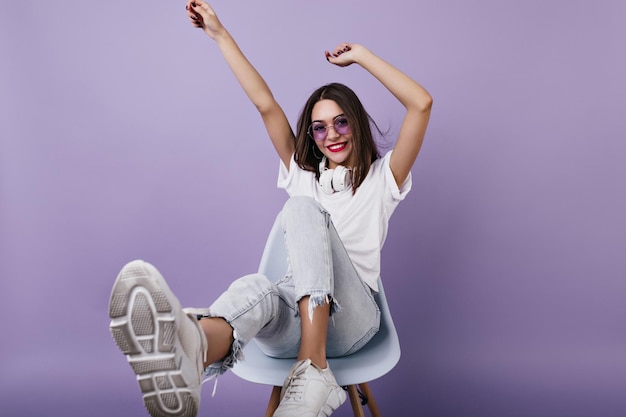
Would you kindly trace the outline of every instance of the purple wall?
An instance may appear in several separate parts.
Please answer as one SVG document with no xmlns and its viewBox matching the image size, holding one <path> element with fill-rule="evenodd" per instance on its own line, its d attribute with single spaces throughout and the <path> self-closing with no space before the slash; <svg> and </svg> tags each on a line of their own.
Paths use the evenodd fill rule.
<svg viewBox="0 0 626 417">
<path fill-rule="evenodd" d="M 423 83 L 436 99 L 432 120 L 422 153 L 414 169 L 414 189 L 395 214 L 384 254 L 383 274 L 404 352 L 398 368 L 371 385 L 386 416 L 626 416 L 626 218 L 626 120 L 625 2 L 621 1 L 461 1 L 316 2 L 309 5 L 279 0 L 271 2 L 215 2 L 214 6 L 294 121 L 306 97 L 317 85 L 334 80 L 352 85 L 381 126 L 397 131 L 403 109 L 361 68 L 340 69 L 327 64 L 322 52 L 345 40 L 363 43 Z M 186 22 L 184 2 L 57 2 L 3 2 L 0 6 L 0 315 L 0 415 L 145 416 L 131 371 L 108 334 L 108 294 L 119 268 L 134 257 L 150 260 L 160 268 L 185 305 L 206 306 L 233 279 L 256 269 L 266 234 L 286 195 L 275 187 L 278 161 L 258 118 L 210 40 Z M 206 386 L 201 416 L 261 415 L 270 389 L 245 382 L 230 374 L 222 377 L 215 399 Z M 335 415 L 350 416 L 347 404 Z"/>
</svg>

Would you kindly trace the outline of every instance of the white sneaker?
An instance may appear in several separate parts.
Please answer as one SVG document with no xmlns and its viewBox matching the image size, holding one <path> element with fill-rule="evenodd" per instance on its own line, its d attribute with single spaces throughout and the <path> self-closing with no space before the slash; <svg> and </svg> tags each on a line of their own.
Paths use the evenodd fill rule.
<svg viewBox="0 0 626 417">
<path fill-rule="evenodd" d="M 152 417 L 195 417 L 199 411 L 201 386 L 203 374 L 203 355 L 207 348 L 206 338 L 196 319 L 185 314 L 182 309 L 179 302 L 155 267 L 141 260 L 128 263 L 120 272 L 113 287 L 109 304 L 109 314 L 111 318 L 110 331 L 117 345 L 126 356 L 137 377 L 146 408 Z"/>
<path fill-rule="evenodd" d="M 282 389 L 280 404 L 273 416 L 278 417 L 329 417 L 346 399 L 346 394 L 338 385 L 329 367 L 321 369 L 307 359 L 296 363 L 291 369 Z"/>
</svg>

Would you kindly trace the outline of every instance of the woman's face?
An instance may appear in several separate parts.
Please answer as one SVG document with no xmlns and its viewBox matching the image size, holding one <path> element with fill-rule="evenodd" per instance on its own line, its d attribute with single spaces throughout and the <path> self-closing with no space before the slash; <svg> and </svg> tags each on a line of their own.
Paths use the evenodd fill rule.
<svg viewBox="0 0 626 417">
<path fill-rule="evenodd" d="M 353 146 L 351 130 L 343 111 L 334 100 L 324 99 L 317 102 L 312 109 L 311 120 L 311 134 L 315 137 L 315 143 L 319 149 L 328 159 L 328 168 L 333 169 L 338 165 L 342 165 L 348 167 L 352 167 L 352 156 Z"/>
</svg>

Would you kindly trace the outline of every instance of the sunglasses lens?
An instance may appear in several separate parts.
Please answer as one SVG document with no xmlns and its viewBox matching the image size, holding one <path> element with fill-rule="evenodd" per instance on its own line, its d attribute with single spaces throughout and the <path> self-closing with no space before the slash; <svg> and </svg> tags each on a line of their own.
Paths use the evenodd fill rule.
<svg viewBox="0 0 626 417">
<path fill-rule="evenodd" d="M 320 123 L 313 123 L 310 128 L 312 137 L 317 141 L 321 141 L 325 139 L 327 135 L 327 130 L 326 126 Z"/>
<path fill-rule="evenodd" d="M 344 135 L 350 133 L 350 127 L 347 119 L 343 117 L 340 117 L 334 121 L 334 127 L 338 134 Z"/>
</svg>

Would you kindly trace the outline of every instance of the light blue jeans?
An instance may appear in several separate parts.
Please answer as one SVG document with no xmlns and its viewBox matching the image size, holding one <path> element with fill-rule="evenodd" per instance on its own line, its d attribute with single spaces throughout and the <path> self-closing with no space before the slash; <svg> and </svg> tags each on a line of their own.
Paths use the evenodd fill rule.
<svg viewBox="0 0 626 417">
<path fill-rule="evenodd" d="M 210 307 L 208 317 L 222 317 L 233 327 L 235 339 L 231 352 L 224 360 L 209 366 L 205 372 L 208 376 L 219 375 L 231 367 L 241 356 L 241 350 L 253 337 L 268 356 L 283 358 L 297 358 L 301 336 L 301 319 L 309 319 L 300 317 L 297 303 L 303 296 L 310 296 L 310 315 L 314 308 L 325 302 L 331 302 L 331 319 L 329 323 L 327 337 L 327 357 L 345 356 L 355 352 L 365 345 L 378 331 L 380 323 L 380 311 L 373 297 L 372 291 L 359 277 L 331 221 L 330 216 L 321 205 L 310 197 L 291 197 L 283 207 L 281 218 L 288 258 L 288 269 L 284 278 L 274 283 L 262 274 L 251 274 L 236 280 Z"/>
</svg>

